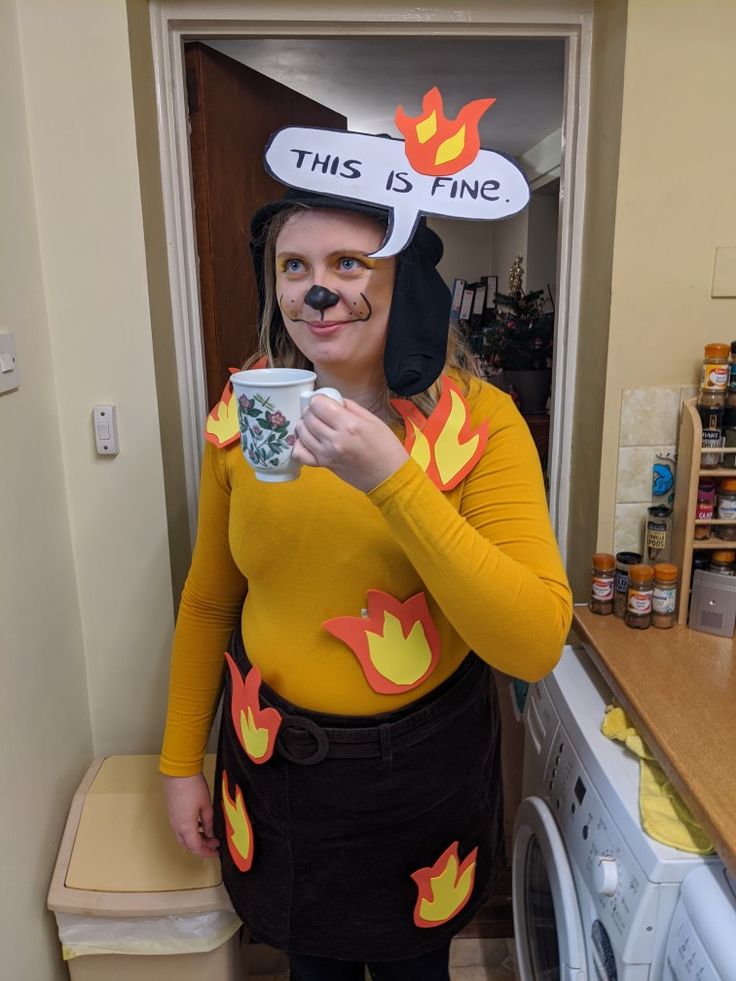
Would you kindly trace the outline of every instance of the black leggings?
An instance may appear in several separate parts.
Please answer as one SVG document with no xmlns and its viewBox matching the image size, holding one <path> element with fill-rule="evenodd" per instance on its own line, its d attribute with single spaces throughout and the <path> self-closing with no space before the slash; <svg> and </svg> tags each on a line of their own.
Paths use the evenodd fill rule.
<svg viewBox="0 0 736 981">
<path fill-rule="evenodd" d="M 368 970 L 373 981 L 450 981 L 449 968 L 449 941 L 445 946 L 421 956 L 404 960 L 368 963 Z M 356 961 L 342 961 L 307 955 L 290 954 L 289 958 L 291 971 L 290 976 L 291 981 L 364 981 L 366 964 Z"/>
</svg>

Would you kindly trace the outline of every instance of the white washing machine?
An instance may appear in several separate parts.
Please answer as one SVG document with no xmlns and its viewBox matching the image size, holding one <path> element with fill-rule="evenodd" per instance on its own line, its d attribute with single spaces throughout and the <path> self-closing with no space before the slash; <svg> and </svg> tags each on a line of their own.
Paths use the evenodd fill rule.
<svg viewBox="0 0 736 981">
<path fill-rule="evenodd" d="M 521 981 L 652 981 L 681 976 L 664 974 L 665 949 L 682 882 L 694 869 L 724 866 L 716 857 L 705 858 L 660 844 L 642 832 L 638 814 L 639 762 L 621 743 L 608 740 L 599 729 L 612 695 L 584 652 L 566 646 L 555 672 L 529 689 L 524 710 L 526 730 L 524 784 L 524 797 L 516 819 L 512 863 L 516 952 Z M 702 981 L 698 976 L 682 975 L 690 981 Z"/>
<path fill-rule="evenodd" d="M 665 978 L 675 981 L 736 981 L 736 884 L 724 867 L 705 866 L 692 871 L 684 881 L 674 912 L 665 950 Z"/>
</svg>

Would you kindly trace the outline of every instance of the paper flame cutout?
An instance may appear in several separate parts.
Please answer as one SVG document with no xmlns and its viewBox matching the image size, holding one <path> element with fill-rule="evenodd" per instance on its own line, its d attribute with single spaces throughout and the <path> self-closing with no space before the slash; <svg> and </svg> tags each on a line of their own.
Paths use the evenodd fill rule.
<svg viewBox="0 0 736 981">
<path fill-rule="evenodd" d="M 205 439 L 219 448 L 223 448 L 239 439 L 239 429 L 237 409 L 237 403 L 233 396 L 232 388 L 228 380 L 219 401 L 213 408 L 207 418 L 205 429 Z"/>
<path fill-rule="evenodd" d="M 230 797 L 226 772 L 222 771 L 222 802 L 228 848 L 233 861 L 237 868 L 242 872 L 248 871 L 252 865 L 254 846 L 251 822 L 246 810 L 241 789 L 236 783 L 235 788 L 235 800 Z"/>
<path fill-rule="evenodd" d="M 447 176 L 456 173 L 469 165 L 475 160 L 480 148 L 478 125 L 481 116 L 496 100 L 492 98 L 475 100 L 465 105 L 453 121 L 444 116 L 442 96 L 438 88 L 434 87 L 423 96 L 423 115 L 419 117 L 409 117 L 400 105 L 396 109 L 395 122 L 405 139 L 405 151 L 410 164 L 417 172 L 430 176 Z"/>
<path fill-rule="evenodd" d="M 262 680 L 260 670 L 254 666 L 249 670 L 244 683 L 237 666 L 229 653 L 225 651 L 225 656 L 230 672 L 232 684 L 231 715 L 234 727 L 241 745 L 252 762 L 259 764 L 267 762 L 273 754 L 276 739 L 282 720 L 280 713 L 274 708 L 261 709 L 259 699 L 259 691 Z"/>
<path fill-rule="evenodd" d="M 423 593 L 418 593 L 403 603 L 386 593 L 376 590 L 367 590 L 367 616 L 350 616 L 334 618 L 323 623 L 325 629 L 348 645 L 356 656 L 371 688 L 381 694 L 394 694 L 410 690 L 420 685 L 435 669 L 440 657 L 440 641 L 438 632 L 429 612 L 426 598 Z"/>
<path fill-rule="evenodd" d="M 418 896 L 414 911 L 414 922 L 417 927 L 434 927 L 445 923 L 460 912 L 470 899 L 474 886 L 478 847 L 474 848 L 460 864 L 458 853 L 459 842 L 455 841 L 440 857 L 433 866 L 418 870 L 411 876 L 418 888 Z"/>
<path fill-rule="evenodd" d="M 488 423 L 486 419 L 474 429 L 470 425 L 470 410 L 458 385 L 443 374 L 441 395 L 436 407 L 427 420 L 410 400 L 394 399 L 391 404 L 403 417 L 406 429 L 405 449 L 442 491 L 452 490 L 474 467 L 482 455 L 488 440 Z"/>
<path fill-rule="evenodd" d="M 207 419 L 205 429 L 205 439 L 219 448 L 223 448 L 235 442 L 239 437 L 239 428 L 237 408 L 237 403 L 234 399 L 232 387 L 229 380 L 225 385 L 219 401 L 210 412 Z M 266 367 L 269 361 L 265 356 L 260 358 L 252 365 L 252 369 Z M 241 370 L 230 366 L 229 371 L 231 375 Z"/>
</svg>

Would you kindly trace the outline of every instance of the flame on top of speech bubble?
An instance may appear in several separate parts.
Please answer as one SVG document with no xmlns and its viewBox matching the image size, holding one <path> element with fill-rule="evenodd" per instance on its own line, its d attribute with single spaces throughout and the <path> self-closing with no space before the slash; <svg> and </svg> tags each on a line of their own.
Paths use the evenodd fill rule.
<svg viewBox="0 0 736 981">
<path fill-rule="evenodd" d="M 454 120 L 445 117 L 442 96 L 438 88 L 434 87 L 423 96 L 422 115 L 410 118 L 401 105 L 396 108 L 395 122 L 405 139 L 405 151 L 410 164 L 415 171 L 430 176 L 449 176 L 470 165 L 475 159 L 480 149 L 480 140 L 478 125 L 480 118 L 496 100 L 492 98 L 475 100 L 465 105 Z"/>
</svg>

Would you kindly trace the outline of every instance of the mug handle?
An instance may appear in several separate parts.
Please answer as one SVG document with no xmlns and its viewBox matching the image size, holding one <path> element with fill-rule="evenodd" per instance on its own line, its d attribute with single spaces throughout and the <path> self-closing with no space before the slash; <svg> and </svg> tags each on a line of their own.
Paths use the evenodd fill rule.
<svg viewBox="0 0 736 981">
<path fill-rule="evenodd" d="M 344 405 L 344 400 L 341 394 L 337 389 L 330 387 L 325 387 L 319 389 L 301 394 L 300 399 L 301 411 L 303 412 L 313 397 L 317 395 L 321 395 L 332 399 L 340 404 Z"/>
</svg>

